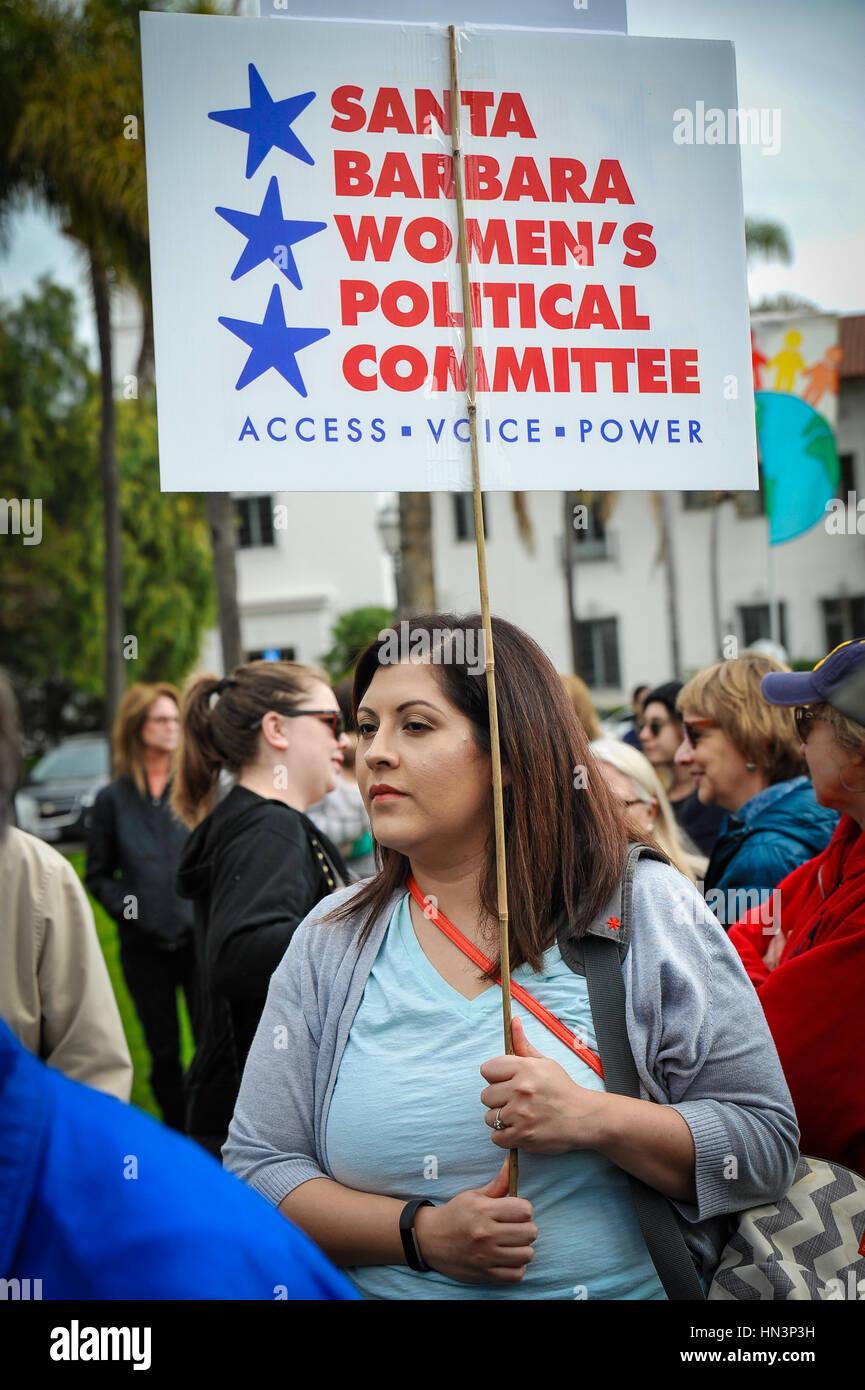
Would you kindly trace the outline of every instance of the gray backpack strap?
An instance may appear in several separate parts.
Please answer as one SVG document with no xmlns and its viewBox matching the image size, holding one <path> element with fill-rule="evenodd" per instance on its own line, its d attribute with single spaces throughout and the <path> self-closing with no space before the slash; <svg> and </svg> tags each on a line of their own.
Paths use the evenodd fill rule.
<svg viewBox="0 0 865 1390">
<path fill-rule="evenodd" d="M 592 924 L 582 942 L 582 956 L 595 1032 L 607 1091 L 640 1099 L 640 1085 L 626 1029 L 624 981 L 620 964 L 630 940 L 634 872 L 640 857 L 662 858 L 648 848 L 635 843 L 629 847 L 623 877 L 610 903 Z M 702 1300 L 706 1297 L 668 1198 L 632 1175 L 628 1176 L 640 1228 L 661 1283 L 670 1300 Z"/>
</svg>

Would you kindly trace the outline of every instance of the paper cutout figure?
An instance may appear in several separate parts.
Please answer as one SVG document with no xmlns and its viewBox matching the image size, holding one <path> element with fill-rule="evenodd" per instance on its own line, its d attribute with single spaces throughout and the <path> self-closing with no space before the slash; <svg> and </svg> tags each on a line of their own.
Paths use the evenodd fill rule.
<svg viewBox="0 0 865 1390">
<path fill-rule="evenodd" d="M 804 370 L 802 374 L 809 379 L 809 385 L 802 394 L 802 399 L 817 408 L 821 397 L 826 390 L 838 395 L 840 380 L 840 366 L 843 356 L 843 350 L 838 344 L 826 349 L 822 361 Z"/>
<path fill-rule="evenodd" d="M 762 389 L 761 374 L 762 368 L 768 364 L 768 358 L 756 347 L 753 332 L 751 332 L 751 355 L 753 378 L 753 387 L 755 393 Z"/>
<path fill-rule="evenodd" d="M 774 391 L 781 393 L 789 393 L 793 391 L 796 373 L 805 368 L 805 361 L 797 350 L 803 336 L 798 330 L 789 330 L 784 337 L 784 349 L 768 362 L 768 367 L 777 367 Z"/>
</svg>

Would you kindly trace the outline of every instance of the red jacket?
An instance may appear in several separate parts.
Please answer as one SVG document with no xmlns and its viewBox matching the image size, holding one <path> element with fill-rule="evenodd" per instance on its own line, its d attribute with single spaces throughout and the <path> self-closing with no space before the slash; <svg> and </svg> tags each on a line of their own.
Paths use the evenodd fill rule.
<svg viewBox="0 0 865 1390">
<path fill-rule="evenodd" d="M 780 926 L 787 939 L 777 967 L 768 971 L 762 957 L 772 939 L 756 907 L 728 932 L 760 997 L 794 1102 L 801 1131 L 801 1152 L 837 1161 L 865 1175 L 865 835 L 850 816 L 843 816 L 825 850 L 790 873 L 780 883 Z"/>
</svg>

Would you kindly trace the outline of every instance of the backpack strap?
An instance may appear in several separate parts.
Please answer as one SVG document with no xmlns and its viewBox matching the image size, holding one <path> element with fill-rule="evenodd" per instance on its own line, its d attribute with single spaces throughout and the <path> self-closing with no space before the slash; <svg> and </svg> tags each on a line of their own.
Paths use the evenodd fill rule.
<svg viewBox="0 0 865 1390">
<path fill-rule="evenodd" d="M 582 961 L 585 974 L 598 1049 L 602 1059 L 606 1091 L 640 1099 L 639 1077 L 628 1039 L 625 1017 L 625 992 L 621 964 L 630 941 L 634 873 L 641 856 L 667 862 L 663 856 L 645 846 L 633 843 L 629 846 L 622 879 L 603 912 L 590 926 L 582 942 Z M 669 1199 L 629 1173 L 628 1178 L 642 1235 L 669 1300 L 702 1300 L 706 1297 Z"/>
</svg>

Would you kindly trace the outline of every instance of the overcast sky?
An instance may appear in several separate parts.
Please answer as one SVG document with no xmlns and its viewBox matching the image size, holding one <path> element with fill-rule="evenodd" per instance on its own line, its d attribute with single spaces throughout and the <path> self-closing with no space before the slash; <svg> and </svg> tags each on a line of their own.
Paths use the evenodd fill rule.
<svg viewBox="0 0 865 1390">
<path fill-rule="evenodd" d="M 784 290 L 805 297 L 827 310 L 865 313 L 865 0 L 628 0 L 629 32 L 634 35 L 729 39 L 735 43 L 740 106 L 780 110 L 780 150 L 774 157 L 749 144 L 741 148 L 745 213 L 784 224 L 793 243 L 794 259 L 792 266 L 754 266 L 749 280 L 752 298 Z M 32 212 L 19 215 L 11 225 L 9 250 L 0 260 L 0 297 L 10 300 L 31 286 L 40 274 L 48 272 L 57 280 L 84 292 L 83 257 L 44 215 Z M 92 340 L 89 305 L 82 304 L 82 331 Z"/>
</svg>

